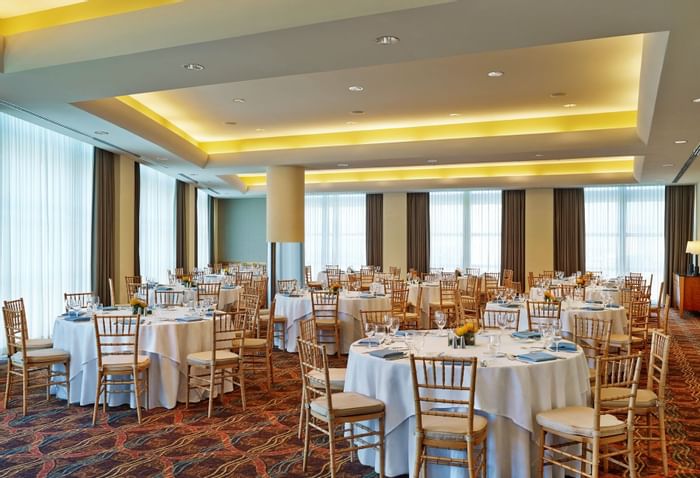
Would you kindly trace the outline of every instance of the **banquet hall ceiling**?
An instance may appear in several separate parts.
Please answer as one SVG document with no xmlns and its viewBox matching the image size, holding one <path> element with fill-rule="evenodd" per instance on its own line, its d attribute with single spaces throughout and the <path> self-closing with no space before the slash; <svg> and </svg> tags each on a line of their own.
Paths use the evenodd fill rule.
<svg viewBox="0 0 700 478">
<path fill-rule="evenodd" d="M 0 0 L 0 109 L 111 150 L 136 157 L 172 175 L 183 174 L 227 197 L 264 191 L 261 175 L 268 165 L 305 165 L 310 190 L 397 190 L 475 186 L 518 187 L 630 182 L 671 183 L 700 140 L 700 41 L 693 26 L 700 7 L 694 0 L 634 0 L 577 2 L 501 0 L 400 0 L 339 2 L 319 0 L 127 0 L 118 11 L 105 0 L 28 2 L 38 11 L 9 12 Z M 696 162 L 679 179 L 680 183 L 700 182 L 700 165 Z M 398 37 L 398 43 L 383 46 L 375 40 L 384 34 Z M 183 68 L 188 64 L 204 66 L 201 70 Z"/>
</svg>

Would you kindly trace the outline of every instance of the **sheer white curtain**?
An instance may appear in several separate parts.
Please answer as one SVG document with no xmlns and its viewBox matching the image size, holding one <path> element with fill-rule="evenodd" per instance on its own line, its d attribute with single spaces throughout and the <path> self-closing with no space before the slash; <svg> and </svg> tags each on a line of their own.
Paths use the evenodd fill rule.
<svg viewBox="0 0 700 478">
<path fill-rule="evenodd" d="M 175 268 L 176 259 L 175 212 L 175 195 L 176 183 L 175 179 L 156 170 L 142 165 L 140 169 L 139 240 L 140 275 L 145 278 L 167 283 L 168 279 L 167 271 Z"/>
<path fill-rule="evenodd" d="M 337 264 L 343 269 L 349 266 L 356 268 L 366 263 L 366 194 L 341 194 L 306 194 L 305 199 L 305 259 L 306 265 L 311 265 L 314 274 L 322 270 L 329 264 Z"/>
<path fill-rule="evenodd" d="M 201 189 L 197 189 L 197 200 L 196 204 L 197 212 L 197 268 L 203 268 L 208 266 L 210 257 L 210 222 L 209 195 Z"/>
<path fill-rule="evenodd" d="M 454 270 L 458 267 L 477 267 L 483 272 L 498 272 L 500 268 L 501 216 L 501 192 L 493 190 L 475 190 L 473 191 L 443 191 L 430 193 L 430 267 L 441 267 L 445 270 Z"/>
<path fill-rule="evenodd" d="M 50 337 L 54 319 L 64 308 L 63 292 L 82 292 L 91 290 L 91 251 L 93 172 L 93 147 L 89 145 L 5 114 L 0 113 L 0 300 L 10 300 L 24 297 L 30 337 Z M 5 349 L 5 337 L 2 333 L 0 348 Z"/>
<path fill-rule="evenodd" d="M 664 270 L 664 207 L 665 199 L 663 186 L 615 186 L 584 188 L 586 227 L 586 266 L 588 270 L 601 271 L 606 275 L 615 276 L 626 274 L 630 272 L 641 272 L 648 281 L 650 274 L 654 275 L 652 294 L 657 295 Z"/>
</svg>

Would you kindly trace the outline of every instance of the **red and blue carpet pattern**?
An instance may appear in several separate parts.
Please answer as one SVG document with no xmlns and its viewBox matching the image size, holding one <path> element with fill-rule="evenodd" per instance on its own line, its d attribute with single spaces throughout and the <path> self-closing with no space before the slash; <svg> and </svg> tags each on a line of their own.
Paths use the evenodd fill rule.
<svg viewBox="0 0 700 478">
<path fill-rule="evenodd" d="M 248 389 L 248 408 L 244 413 L 240 406 L 240 395 L 236 392 L 228 393 L 223 404 L 217 399 L 214 416 L 206 418 L 206 401 L 186 409 L 181 404 L 174 410 L 157 409 L 146 412 L 142 426 L 137 423 L 135 411 L 124 407 L 109 409 L 107 422 L 102 414 L 97 426 L 91 427 L 91 407 L 66 406 L 57 400 L 43 401 L 40 389 L 32 398 L 28 417 L 21 417 L 21 398 L 16 394 L 8 410 L 0 410 L 0 477 L 191 477 L 204 478 L 227 477 L 318 477 L 328 475 L 328 447 L 322 439 L 315 439 L 307 473 L 301 472 L 302 442 L 296 437 L 300 394 L 299 368 L 296 355 L 278 352 L 274 356 L 275 384 L 271 392 L 266 391 L 262 379 L 259 386 L 251 380 Z M 700 477 L 700 318 L 681 320 L 674 316 L 671 329 L 675 339 L 672 352 L 667 411 L 671 476 L 679 477 Z M 650 458 L 640 453 L 640 476 L 660 476 L 662 469 L 658 448 L 653 447 Z M 339 477 L 376 477 L 369 468 L 348 460 L 347 455 L 340 460 Z"/>
</svg>

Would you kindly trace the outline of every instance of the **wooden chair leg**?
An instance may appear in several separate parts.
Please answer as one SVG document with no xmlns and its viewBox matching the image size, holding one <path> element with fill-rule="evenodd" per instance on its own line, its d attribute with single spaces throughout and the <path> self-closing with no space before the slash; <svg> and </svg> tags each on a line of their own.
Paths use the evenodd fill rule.
<svg viewBox="0 0 700 478">
<path fill-rule="evenodd" d="M 210 386 L 209 390 L 208 413 L 208 418 L 212 418 L 211 417 L 213 410 L 213 401 L 215 386 L 215 377 L 216 371 L 212 363 L 210 370 Z"/>
<path fill-rule="evenodd" d="M 51 366 L 47 366 L 46 369 L 46 391 L 45 389 L 46 395 L 46 401 L 49 401 L 50 397 L 51 376 L 51 369 L 50 371 Z"/>
<path fill-rule="evenodd" d="M 188 363 L 187 367 L 187 371 L 186 390 L 186 402 L 185 408 L 187 409 L 189 406 L 190 387 L 191 367 Z"/>
<path fill-rule="evenodd" d="M 668 461 L 667 450 L 666 435 L 665 412 L 665 406 L 661 404 L 658 409 L 659 435 L 661 449 L 662 455 L 662 460 L 664 476 L 668 476 Z"/>
<path fill-rule="evenodd" d="M 415 449 L 416 457 L 414 467 L 414 478 L 420 478 L 420 472 L 422 464 L 423 447 L 422 442 L 422 437 L 420 434 L 416 434 L 416 445 Z"/>
<path fill-rule="evenodd" d="M 335 423 L 329 421 L 328 424 L 329 435 L 330 465 L 330 474 L 331 478 L 335 478 L 336 474 L 336 455 L 335 430 Z"/>
<path fill-rule="evenodd" d="M 304 416 L 304 439 L 303 454 L 302 471 L 306 472 L 309 450 L 309 422 L 310 418 L 308 409 L 303 408 Z"/>
<path fill-rule="evenodd" d="M 335 327 L 335 339 L 337 350 L 337 357 L 340 358 L 341 356 L 341 350 L 340 335 L 339 326 Z"/>
<path fill-rule="evenodd" d="M 138 423 L 140 424 L 142 423 L 141 414 L 141 410 L 139 397 L 138 374 L 138 370 L 133 370 L 133 383 L 135 399 Z"/>
<path fill-rule="evenodd" d="M 93 427 L 96 423 L 97 414 L 99 407 L 99 401 L 101 393 L 102 373 L 98 371 L 96 391 L 95 397 L 95 401 L 93 409 L 93 414 L 92 423 Z"/>
<path fill-rule="evenodd" d="M 544 462 L 545 449 L 545 445 L 546 435 L 545 430 L 541 427 L 539 435 L 539 455 L 538 472 L 537 476 L 541 478 L 544 476 L 544 468 L 545 460 Z"/>
<path fill-rule="evenodd" d="M 267 381 L 268 391 L 270 391 L 273 383 L 274 383 L 273 371 L 272 362 L 272 355 L 270 350 L 266 351 L 266 360 L 267 374 L 268 378 Z"/>
<path fill-rule="evenodd" d="M 29 388 L 28 390 L 29 374 L 27 368 L 23 368 L 23 381 L 22 385 L 23 389 L 22 400 L 22 412 L 25 417 L 27 413 L 28 404 L 28 400 Z"/>
<path fill-rule="evenodd" d="M 298 431 L 298 438 L 301 439 L 302 435 L 302 430 L 304 423 L 304 417 L 305 395 L 305 388 L 302 387 L 302 394 L 301 401 L 299 418 Z"/>
<path fill-rule="evenodd" d="M 70 392 L 70 360 L 69 360 L 64 363 L 66 376 L 65 374 L 66 388 L 66 397 L 67 404 L 66 404 L 69 409 L 70 405 L 70 401 L 71 397 Z"/>
<path fill-rule="evenodd" d="M 384 478 L 385 474 L 385 417 L 383 416 L 379 418 L 379 455 L 380 461 L 380 478 Z"/>
<path fill-rule="evenodd" d="M 4 408 L 7 409 L 9 404 L 9 399 L 13 382 L 14 374 L 11 373 L 12 364 L 8 361 L 7 368 L 6 381 L 6 385 L 4 399 Z"/>
<path fill-rule="evenodd" d="M 244 369 L 241 363 L 239 361 L 238 367 L 239 381 L 241 393 L 241 396 L 242 408 L 244 412 L 246 408 L 245 381 Z"/>
</svg>

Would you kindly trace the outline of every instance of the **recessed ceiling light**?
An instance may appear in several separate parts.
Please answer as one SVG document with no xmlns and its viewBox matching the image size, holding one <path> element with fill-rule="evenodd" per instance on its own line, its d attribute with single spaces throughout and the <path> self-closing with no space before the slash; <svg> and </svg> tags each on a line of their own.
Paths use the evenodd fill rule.
<svg viewBox="0 0 700 478">
<path fill-rule="evenodd" d="M 577 106 L 577 104 L 575 103 L 568 103 L 563 105 L 561 105 L 565 108 L 572 108 Z"/>
<path fill-rule="evenodd" d="M 350 113 L 354 115 L 361 115 L 365 114 L 365 111 L 361 110 L 354 110 L 350 112 Z"/>
<path fill-rule="evenodd" d="M 364 87 L 358 85 L 355 85 L 348 87 L 349 91 L 354 92 L 360 92 L 364 90 Z"/>
<path fill-rule="evenodd" d="M 675 140 L 674 143 L 677 144 L 686 144 L 687 142 L 687 140 L 682 139 L 680 140 Z"/>
<path fill-rule="evenodd" d="M 431 164 L 435 164 L 438 163 L 438 160 L 434 159 L 429 159 L 428 158 L 427 163 Z"/>
<path fill-rule="evenodd" d="M 266 130 L 263 128 L 256 128 L 255 131 L 258 132 L 262 132 Z"/>
<path fill-rule="evenodd" d="M 696 97 L 698 98 L 695 98 L 691 101 L 695 103 L 700 103 L 700 97 Z"/>
<path fill-rule="evenodd" d="M 243 98 L 233 98 L 232 101 L 236 103 L 244 103 L 247 101 Z"/>
<path fill-rule="evenodd" d="M 544 157 L 544 155 L 539 153 L 534 155 L 536 158 L 540 158 Z"/>
<path fill-rule="evenodd" d="M 237 125 L 237 122 L 233 121 L 228 121 L 224 123 L 227 125 Z"/>
<path fill-rule="evenodd" d="M 195 63 L 188 63 L 183 65 L 183 68 L 190 71 L 201 71 L 205 69 L 203 65 Z"/>
<path fill-rule="evenodd" d="M 358 123 L 354 121 L 348 121 L 344 124 L 349 125 L 355 125 Z"/>
<path fill-rule="evenodd" d="M 337 166 L 340 167 L 347 167 L 350 165 L 347 163 L 338 163 Z"/>
<path fill-rule="evenodd" d="M 491 71 L 487 73 L 487 76 L 493 78 L 498 78 L 503 76 L 505 72 L 501 71 Z"/>
<path fill-rule="evenodd" d="M 552 98 L 556 98 L 566 96 L 566 93 L 564 92 L 554 92 L 549 95 Z"/>
<path fill-rule="evenodd" d="M 381 45 L 392 45 L 396 44 L 400 42 L 400 40 L 398 37 L 391 35 L 384 35 L 380 36 L 375 39 L 376 43 L 380 44 Z"/>
<path fill-rule="evenodd" d="M 674 166 L 674 164 L 672 163 L 666 163 L 661 166 L 664 168 L 669 168 Z"/>
<path fill-rule="evenodd" d="M 110 133 L 107 131 L 102 130 L 101 130 L 94 131 L 94 134 L 99 135 L 107 135 Z"/>
<path fill-rule="evenodd" d="M 462 115 L 459 113 L 450 113 L 449 116 L 452 117 L 457 117 Z"/>
</svg>

